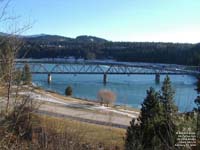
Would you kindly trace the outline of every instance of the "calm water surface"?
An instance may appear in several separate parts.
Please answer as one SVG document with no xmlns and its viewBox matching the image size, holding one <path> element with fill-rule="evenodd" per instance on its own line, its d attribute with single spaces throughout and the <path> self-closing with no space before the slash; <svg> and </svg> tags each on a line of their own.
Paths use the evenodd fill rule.
<svg viewBox="0 0 200 150">
<path fill-rule="evenodd" d="M 108 81 L 107 85 L 103 85 L 103 75 L 58 75 L 52 74 L 52 80 L 51 84 L 48 84 L 47 79 L 47 75 L 33 75 L 33 82 L 37 85 L 45 89 L 52 90 L 59 93 L 64 95 L 65 88 L 70 85 L 73 89 L 73 96 L 76 97 L 88 99 L 93 100 L 97 100 L 97 94 L 100 89 L 107 89 L 111 90 L 117 94 L 117 104 L 125 104 L 136 108 L 140 108 L 143 101 L 146 95 L 146 91 L 149 87 L 153 87 L 157 90 L 160 90 L 163 80 L 165 76 L 161 76 L 161 80 L 160 84 L 155 84 L 155 76 L 153 75 L 108 75 Z M 176 93 L 175 97 L 176 103 L 181 111 L 187 111 L 192 110 L 195 105 L 194 100 L 197 95 L 195 90 L 195 86 L 196 80 L 194 77 L 185 75 L 170 75 L 173 87 Z"/>
</svg>

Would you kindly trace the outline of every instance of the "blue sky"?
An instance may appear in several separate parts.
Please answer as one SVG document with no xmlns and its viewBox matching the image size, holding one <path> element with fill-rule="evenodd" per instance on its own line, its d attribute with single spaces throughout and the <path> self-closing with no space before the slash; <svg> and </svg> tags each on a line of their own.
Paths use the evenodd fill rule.
<svg viewBox="0 0 200 150">
<path fill-rule="evenodd" d="M 13 0 L 10 5 L 10 13 L 16 15 L 21 15 L 20 23 L 34 23 L 32 28 L 23 34 L 38 34 L 43 33 L 61 35 L 69 37 L 75 37 L 79 35 L 91 35 L 105 38 L 114 41 L 151 41 L 174 42 L 189 42 L 193 43 L 200 42 L 200 0 Z"/>
</svg>

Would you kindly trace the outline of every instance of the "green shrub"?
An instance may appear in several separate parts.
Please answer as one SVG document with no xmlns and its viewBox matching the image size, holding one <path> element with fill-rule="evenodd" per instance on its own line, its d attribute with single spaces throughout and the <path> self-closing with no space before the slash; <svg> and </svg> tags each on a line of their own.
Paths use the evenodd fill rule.
<svg viewBox="0 0 200 150">
<path fill-rule="evenodd" d="M 73 91 L 72 92 L 72 88 L 73 87 L 69 86 L 65 89 L 65 95 L 67 96 L 71 96 Z"/>
</svg>

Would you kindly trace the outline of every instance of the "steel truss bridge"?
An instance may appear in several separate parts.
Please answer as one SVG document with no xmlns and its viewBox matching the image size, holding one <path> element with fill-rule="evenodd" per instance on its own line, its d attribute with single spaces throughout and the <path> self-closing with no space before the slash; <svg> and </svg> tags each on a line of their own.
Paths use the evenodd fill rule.
<svg viewBox="0 0 200 150">
<path fill-rule="evenodd" d="M 193 66 L 171 65 L 161 64 L 139 63 L 131 63 L 115 62 L 93 61 L 80 61 L 82 62 L 74 61 L 65 61 L 33 60 L 16 60 L 16 65 L 18 69 L 23 69 L 23 68 L 25 64 L 29 64 L 31 71 L 32 74 L 48 74 L 48 80 L 51 80 L 51 74 L 75 74 L 73 75 L 80 74 L 100 74 L 104 75 L 104 83 L 106 83 L 106 79 L 108 74 L 123 75 L 123 74 L 130 75 L 136 74 L 138 75 L 142 74 L 151 75 L 156 75 L 156 79 L 159 79 L 159 76 L 163 74 L 166 75 L 199 75 L 200 73 L 200 67 L 198 66 Z"/>
<path fill-rule="evenodd" d="M 23 68 L 25 64 L 29 64 L 32 73 L 35 74 L 158 74 L 189 75 L 195 75 L 200 74 L 200 66 L 190 66 L 170 65 L 154 64 L 142 63 L 138 63 L 108 62 L 80 62 L 58 61 L 39 61 L 33 60 L 29 61 L 21 60 L 17 60 L 16 63 L 18 69 L 22 69 Z"/>
</svg>

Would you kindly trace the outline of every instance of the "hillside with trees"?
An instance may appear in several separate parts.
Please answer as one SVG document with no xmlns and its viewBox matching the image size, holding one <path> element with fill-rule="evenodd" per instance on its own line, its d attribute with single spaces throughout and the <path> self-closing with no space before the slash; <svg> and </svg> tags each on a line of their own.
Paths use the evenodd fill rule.
<svg viewBox="0 0 200 150">
<path fill-rule="evenodd" d="M 150 42 L 114 42 L 106 40 L 101 38 L 90 36 L 79 36 L 76 38 L 69 38 L 61 36 L 53 35 L 48 35 L 42 34 L 40 35 L 30 36 L 26 36 L 18 37 L 23 39 L 25 45 L 19 50 L 18 58 L 65 58 L 73 56 L 77 59 L 79 58 L 88 59 L 113 59 L 117 61 L 138 62 L 164 63 L 178 64 L 191 65 L 200 65 L 200 48 L 199 44 L 177 43 Z"/>
</svg>

